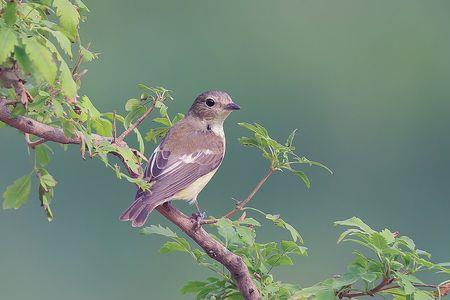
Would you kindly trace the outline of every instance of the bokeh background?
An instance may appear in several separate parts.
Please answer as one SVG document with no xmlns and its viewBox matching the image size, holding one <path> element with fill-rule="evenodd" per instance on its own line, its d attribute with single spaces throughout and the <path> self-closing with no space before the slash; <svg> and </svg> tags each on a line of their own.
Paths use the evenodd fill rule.
<svg viewBox="0 0 450 300">
<path fill-rule="evenodd" d="M 258 121 L 265 125 L 275 137 L 284 139 L 293 127 L 301 130 L 296 143 L 299 152 L 327 164 L 336 172 L 333 176 L 319 169 L 305 168 L 313 183 L 309 191 L 293 176 L 278 173 L 264 188 L 252 204 L 265 211 L 278 213 L 302 231 L 310 256 L 298 259 L 295 266 L 282 268 L 277 274 L 279 279 L 308 285 L 342 271 L 352 257 L 349 245 L 335 245 L 340 230 L 332 226 L 333 221 L 357 215 L 377 229 L 387 227 L 413 237 L 419 247 L 432 251 L 435 261 L 448 261 L 450 257 L 449 210 L 450 180 L 450 2 L 445 0 L 423 1 L 264 1 L 260 0 L 238 1 L 91 1 L 86 1 L 91 10 L 88 21 L 82 25 L 84 42 L 92 41 L 93 49 L 102 53 L 101 59 L 90 65 L 82 89 L 104 111 L 121 108 L 126 100 L 137 95 L 136 83 L 164 86 L 174 91 L 175 101 L 170 104 L 170 112 L 185 111 L 197 94 L 208 89 L 226 89 L 243 108 L 227 121 L 228 152 L 220 171 L 201 195 L 200 202 L 210 215 L 218 215 L 233 206 L 233 198 L 244 197 L 265 171 L 266 163 L 257 152 L 239 146 L 236 139 L 246 133 L 235 124 L 240 121 Z M 98 161 L 82 161 L 75 146 L 67 152 L 57 150 L 50 169 L 59 181 L 54 202 L 55 220 L 47 223 L 35 194 L 19 211 L 0 211 L 0 298 L 12 300 L 33 299 L 59 300 L 98 299 L 177 299 L 181 297 L 178 290 L 185 281 L 206 278 L 209 274 L 182 254 L 162 255 L 157 252 L 163 239 L 141 236 L 126 223 L 119 222 L 117 216 L 130 204 L 135 187 L 118 179 Z M 32 166 L 21 135 L 7 127 L 0 130 L 0 186 L 2 190 L 15 179 L 29 171 Z M 281 238 L 285 233 L 265 225 L 259 233 L 262 240 Z M 154 213 L 148 223 L 173 226 Z M 179 202 L 178 207 L 187 212 L 193 208 Z M 147 154 L 154 146 L 148 145 Z"/>
</svg>

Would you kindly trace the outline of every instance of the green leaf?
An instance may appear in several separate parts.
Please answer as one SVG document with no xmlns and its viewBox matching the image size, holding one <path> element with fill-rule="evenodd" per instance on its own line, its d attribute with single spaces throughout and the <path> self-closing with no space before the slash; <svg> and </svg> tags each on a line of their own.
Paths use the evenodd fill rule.
<svg viewBox="0 0 450 300">
<path fill-rule="evenodd" d="M 28 201 L 29 196 L 31 189 L 31 177 L 32 173 L 30 173 L 16 180 L 10 185 L 8 186 L 3 194 L 4 201 L 3 202 L 3 209 L 10 209 L 12 208 L 17 209 Z"/>
<path fill-rule="evenodd" d="M 344 226 L 355 227 L 359 228 L 365 232 L 371 234 L 375 232 L 371 227 L 366 224 L 360 219 L 356 217 L 353 217 L 346 220 L 333 222 L 335 226 L 339 225 Z"/>
<path fill-rule="evenodd" d="M 282 255 L 276 254 L 272 256 L 267 260 L 267 263 L 272 266 L 291 265 L 293 265 L 293 261 L 292 260 L 289 256 L 285 255 Z"/>
<path fill-rule="evenodd" d="M 34 67 L 36 68 L 37 74 L 32 75 L 38 75 L 37 79 L 42 78 L 48 83 L 53 84 L 56 77 L 57 69 L 56 65 L 53 59 L 52 54 L 45 46 L 38 42 L 36 38 L 31 38 L 21 39 L 25 46 L 25 50 L 28 56 L 32 62 Z"/>
<path fill-rule="evenodd" d="M 154 118 L 153 121 L 160 124 L 164 125 L 171 128 L 172 124 L 170 120 L 166 118 L 158 117 L 159 118 Z"/>
<path fill-rule="evenodd" d="M 80 47 L 80 52 L 83 57 L 83 61 L 85 62 L 89 62 L 96 58 L 97 58 L 98 55 L 81 46 Z"/>
<path fill-rule="evenodd" d="M 134 132 L 135 132 L 139 147 L 139 153 L 140 151 L 143 155 L 145 152 L 145 146 L 143 138 L 140 132 L 136 127 L 134 130 Z"/>
<path fill-rule="evenodd" d="M 218 229 L 218 233 L 225 239 L 226 243 L 231 242 L 233 242 L 240 239 L 233 225 L 232 221 L 226 218 L 220 218 L 216 224 L 216 225 Z"/>
<path fill-rule="evenodd" d="M 281 243 L 282 250 L 287 253 L 294 253 L 298 255 L 305 256 L 307 255 L 307 250 L 305 247 L 299 246 L 296 242 L 292 241 L 288 241 L 282 240 Z"/>
<path fill-rule="evenodd" d="M 98 118 L 93 120 L 92 126 L 95 130 L 97 134 L 108 137 L 112 137 L 113 133 L 113 127 L 112 123 L 108 120 L 102 118 Z"/>
<path fill-rule="evenodd" d="M 127 100 L 126 104 L 125 105 L 125 110 L 129 112 L 130 112 L 136 109 L 141 106 L 141 101 L 140 101 L 137 99 L 132 98 L 132 99 Z"/>
<path fill-rule="evenodd" d="M 90 100 L 88 96 L 83 96 L 81 101 L 80 104 L 86 111 L 92 119 L 99 119 L 101 115 L 101 114 L 95 107 Z"/>
<path fill-rule="evenodd" d="M 171 241 L 167 241 L 169 242 L 164 243 L 160 250 L 159 251 L 160 253 L 165 254 L 175 252 L 188 252 L 188 249 L 187 249 L 182 245 L 179 243 Z"/>
<path fill-rule="evenodd" d="M 172 124 L 176 124 L 177 123 L 185 117 L 185 115 L 181 113 L 177 113 L 177 115 L 173 118 L 172 123 Z"/>
<path fill-rule="evenodd" d="M 259 147 L 259 144 L 257 140 L 253 138 L 243 137 L 242 137 L 238 139 L 239 143 L 246 147 Z"/>
<path fill-rule="evenodd" d="M 358 229 L 354 228 L 350 228 L 343 232 L 339 237 L 337 241 L 338 244 L 342 242 L 347 236 L 356 234 L 357 233 L 362 233 L 362 231 Z"/>
<path fill-rule="evenodd" d="M 13 30 L 10 28 L 0 28 L 0 64 L 3 64 L 7 59 L 13 51 L 15 46 L 18 42 Z"/>
<path fill-rule="evenodd" d="M 380 233 L 384 238 L 389 245 L 395 242 L 395 237 L 393 233 L 388 229 L 385 229 L 380 232 Z"/>
<path fill-rule="evenodd" d="M 335 300 L 336 298 L 334 291 L 330 289 L 326 289 L 319 291 L 316 295 L 315 300 Z"/>
<path fill-rule="evenodd" d="M 71 43 L 70 41 L 65 34 L 59 31 L 50 30 L 50 32 L 55 38 L 58 42 L 62 50 L 63 50 L 71 59 L 73 55 L 72 54 Z"/>
<path fill-rule="evenodd" d="M 301 241 L 299 242 L 303 243 L 303 240 L 300 234 L 294 227 L 283 220 L 279 217 L 279 215 L 266 214 L 266 219 L 270 220 L 276 224 L 277 226 L 285 229 L 289 231 L 292 238 L 294 242 Z"/>
<path fill-rule="evenodd" d="M 402 236 L 398 238 L 397 237 L 397 241 L 402 244 L 406 246 L 407 248 L 411 250 L 415 250 L 415 246 L 416 248 L 414 241 L 410 238 L 406 236 Z"/>
<path fill-rule="evenodd" d="M 47 217 L 47 219 L 50 223 L 53 219 L 53 214 L 50 205 L 54 193 L 53 189 L 51 189 L 45 190 L 43 186 L 39 184 L 39 199 Z"/>
<path fill-rule="evenodd" d="M 308 164 L 310 166 L 317 166 L 323 168 L 329 172 L 331 174 L 333 174 L 333 171 L 329 168 L 323 164 L 322 163 L 310 160 L 303 156 L 304 157 L 298 157 L 297 160 L 300 163 L 304 164 Z"/>
<path fill-rule="evenodd" d="M 147 108 L 143 106 L 139 106 L 139 107 L 129 112 L 125 118 L 124 126 L 128 128 L 134 121 L 145 113 L 146 109 Z"/>
<path fill-rule="evenodd" d="M 89 12 L 89 10 L 87 6 L 82 2 L 84 1 L 79 0 L 75 0 L 75 4 L 81 9 L 87 11 L 85 12 Z"/>
<path fill-rule="evenodd" d="M 11 112 L 11 117 L 14 118 L 20 115 L 24 115 L 26 113 L 26 109 L 25 106 L 20 103 L 13 108 Z"/>
<path fill-rule="evenodd" d="M 180 290 L 181 294 L 183 295 L 191 293 L 197 293 L 201 291 L 208 284 L 207 282 L 197 281 L 188 281 Z"/>
<path fill-rule="evenodd" d="M 278 260 L 278 265 L 293 265 L 293 261 L 292 260 L 289 256 L 285 255 L 282 255 L 280 258 L 279 262 Z"/>
<path fill-rule="evenodd" d="M 245 226 L 236 226 L 235 229 L 241 241 L 249 246 L 254 245 L 256 236 L 254 231 L 253 228 Z"/>
<path fill-rule="evenodd" d="M 293 141 L 295 137 L 296 133 L 298 130 L 299 129 L 294 129 L 290 135 L 289 136 L 285 144 L 288 147 L 292 147 Z"/>
<path fill-rule="evenodd" d="M 414 300 L 432 300 L 437 298 L 433 295 L 433 293 L 427 291 L 417 290 L 414 293 Z"/>
<path fill-rule="evenodd" d="M 164 236 L 172 238 L 178 237 L 176 233 L 171 230 L 167 227 L 163 227 L 160 225 L 156 226 L 154 225 L 149 226 L 151 227 L 146 227 L 142 229 L 141 229 L 140 233 L 144 235 L 150 235 L 155 234 Z"/>
<path fill-rule="evenodd" d="M 379 276 L 375 273 L 370 272 L 368 273 L 363 274 L 362 273 L 361 278 L 364 280 L 370 283 L 370 282 L 374 282 Z"/>
<path fill-rule="evenodd" d="M 66 96 L 71 99 L 75 99 L 77 95 L 77 86 L 72 76 L 72 74 L 65 61 L 63 59 L 60 64 L 60 68 L 61 74 L 60 78 L 61 82 L 61 87 L 64 94 Z"/>
<path fill-rule="evenodd" d="M 33 68 L 32 63 L 29 57 L 28 57 L 24 48 L 16 46 L 14 52 L 14 56 L 17 61 L 18 62 L 20 67 L 23 71 L 25 73 L 32 74 L 33 72 Z"/>
<path fill-rule="evenodd" d="M 56 15 L 60 18 L 60 22 L 62 26 L 65 30 L 71 40 L 74 41 L 78 34 L 78 27 L 80 16 L 74 5 L 68 0 L 53 0 L 53 6 L 56 7 Z"/>
<path fill-rule="evenodd" d="M 73 137 L 77 135 L 77 129 L 75 125 L 73 120 L 65 119 L 61 119 L 61 125 L 65 135 L 69 137 Z"/>
<path fill-rule="evenodd" d="M 254 226 L 259 227 L 261 226 L 260 222 L 259 222 L 253 218 L 246 218 L 240 221 L 236 221 L 240 224 L 238 225 L 242 224 Z"/>
<path fill-rule="evenodd" d="M 307 188 L 310 188 L 311 184 L 309 179 L 305 173 L 301 171 L 297 170 L 292 170 L 292 172 L 304 182 Z"/>
<path fill-rule="evenodd" d="M 12 1 L 8 2 L 4 11 L 4 20 L 7 25 L 13 25 L 16 21 L 17 17 L 16 12 L 17 8 L 17 4 L 15 1 Z"/>
<path fill-rule="evenodd" d="M 410 295 L 414 293 L 416 289 L 412 283 L 408 275 L 403 275 L 405 274 L 398 273 L 397 276 L 399 280 L 399 285 L 403 288 L 406 295 Z"/>
<path fill-rule="evenodd" d="M 376 232 L 372 234 L 370 238 L 370 241 L 374 247 L 375 246 L 378 250 L 382 251 L 388 247 L 386 239 L 380 233 Z"/>
<path fill-rule="evenodd" d="M 42 167 L 48 164 L 50 160 L 50 154 L 54 153 L 53 152 L 49 146 L 44 144 L 42 144 L 35 147 L 35 155 L 38 162 Z"/>
<path fill-rule="evenodd" d="M 57 182 L 51 174 L 47 173 L 39 177 L 40 184 L 47 190 L 56 186 Z"/>
<path fill-rule="evenodd" d="M 0 128 L 4 127 L 5 125 L 6 124 L 0 121 Z"/>
</svg>

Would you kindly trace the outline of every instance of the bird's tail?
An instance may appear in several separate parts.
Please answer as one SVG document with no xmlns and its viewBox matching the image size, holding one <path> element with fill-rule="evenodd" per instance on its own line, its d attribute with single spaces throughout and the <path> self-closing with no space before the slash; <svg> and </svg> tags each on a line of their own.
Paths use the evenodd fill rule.
<svg viewBox="0 0 450 300">
<path fill-rule="evenodd" d="M 135 200 L 127 210 L 123 212 L 119 218 L 122 221 L 132 221 L 132 227 L 141 227 L 147 220 L 150 214 L 159 203 L 156 203 L 150 200 L 151 192 L 144 192 L 139 189 L 136 195 Z"/>
</svg>

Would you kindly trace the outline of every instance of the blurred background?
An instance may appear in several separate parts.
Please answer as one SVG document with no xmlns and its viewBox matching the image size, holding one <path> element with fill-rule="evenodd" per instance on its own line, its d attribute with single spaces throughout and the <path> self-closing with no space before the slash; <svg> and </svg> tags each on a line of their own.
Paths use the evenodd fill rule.
<svg viewBox="0 0 450 300">
<path fill-rule="evenodd" d="M 228 152 L 220 171 L 200 196 L 200 205 L 211 215 L 219 215 L 234 206 L 233 198 L 243 198 L 265 172 L 266 163 L 257 151 L 242 148 L 235 139 L 247 133 L 235 124 L 241 121 L 262 122 L 275 138 L 284 139 L 295 127 L 300 129 L 296 145 L 299 153 L 327 164 L 336 174 L 330 175 L 318 168 L 304 168 L 313 183 L 309 190 L 293 176 L 277 173 L 251 203 L 266 212 L 278 213 L 302 232 L 310 256 L 297 259 L 295 267 L 284 267 L 276 274 L 278 279 L 307 286 L 334 274 L 341 273 L 352 257 L 349 245 L 335 245 L 340 229 L 332 226 L 333 221 L 358 216 L 378 230 L 387 227 L 414 238 L 418 247 L 431 251 L 435 261 L 450 261 L 450 183 L 450 80 L 450 1 L 265 1 L 260 0 L 238 1 L 91 1 L 85 1 L 91 10 L 87 22 L 81 25 L 84 42 L 92 41 L 92 49 L 102 53 L 101 58 L 90 65 L 82 89 L 102 111 L 121 109 L 127 99 L 138 95 L 137 84 L 161 85 L 174 91 L 175 101 L 170 104 L 170 112 L 185 112 L 198 93 L 210 89 L 227 90 L 243 108 L 227 120 Z M 180 287 L 186 280 L 205 279 L 209 274 L 183 254 L 162 255 L 157 252 L 163 239 L 156 237 L 143 237 L 127 223 L 118 222 L 118 216 L 130 203 L 134 194 L 134 186 L 118 179 L 98 161 L 82 161 L 76 146 L 65 152 L 55 145 L 56 155 L 49 169 L 59 182 L 53 203 L 54 221 L 48 224 L 35 193 L 26 205 L 16 211 L 0 211 L 0 288 L 3 299 L 44 299 L 48 300 L 103 299 L 178 299 Z M 0 190 L 32 169 L 32 163 L 20 134 L 9 128 L 1 128 L 0 154 L 3 158 L 0 167 Z M 284 232 L 265 226 L 258 233 L 262 241 L 286 237 Z M 155 212 L 148 223 L 173 227 Z M 194 208 L 178 202 L 179 209 L 189 214 Z M 147 145 L 147 155 L 153 150 L 154 145 Z M 153 124 L 146 122 L 143 127 L 148 128 Z"/>
</svg>

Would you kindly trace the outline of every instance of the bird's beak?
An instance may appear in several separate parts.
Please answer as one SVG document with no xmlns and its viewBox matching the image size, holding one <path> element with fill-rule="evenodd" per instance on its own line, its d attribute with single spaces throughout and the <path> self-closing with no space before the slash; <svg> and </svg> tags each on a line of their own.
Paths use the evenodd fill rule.
<svg viewBox="0 0 450 300">
<path fill-rule="evenodd" d="M 242 108 L 237 104 L 233 102 L 229 103 L 226 107 L 226 109 L 231 110 L 238 110 Z"/>
</svg>

